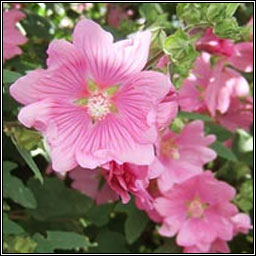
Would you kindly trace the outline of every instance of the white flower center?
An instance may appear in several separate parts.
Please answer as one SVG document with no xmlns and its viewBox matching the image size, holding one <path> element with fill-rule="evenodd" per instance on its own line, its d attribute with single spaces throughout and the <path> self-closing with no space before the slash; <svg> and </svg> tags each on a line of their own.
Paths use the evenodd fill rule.
<svg viewBox="0 0 256 256">
<path fill-rule="evenodd" d="M 93 95 L 88 99 L 87 108 L 88 114 L 95 120 L 102 120 L 105 116 L 111 112 L 110 108 L 111 106 L 111 104 L 108 99 L 104 94 L 100 93 L 98 94 Z"/>
</svg>

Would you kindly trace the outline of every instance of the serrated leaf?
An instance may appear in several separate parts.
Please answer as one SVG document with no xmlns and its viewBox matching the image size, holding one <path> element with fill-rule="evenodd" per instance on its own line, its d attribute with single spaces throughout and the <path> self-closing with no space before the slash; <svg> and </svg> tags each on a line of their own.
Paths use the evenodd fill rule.
<svg viewBox="0 0 256 256">
<path fill-rule="evenodd" d="M 246 163 L 251 166 L 253 166 L 253 142 L 254 144 L 253 137 L 249 133 L 241 129 L 238 129 L 236 132 L 232 147 L 232 148 L 238 159 Z"/>
<path fill-rule="evenodd" d="M 23 147 L 17 143 L 17 141 L 13 138 L 15 137 L 11 137 L 12 141 L 23 158 L 27 164 L 33 172 L 35 176 L 35 178 L 39 180 L 42 185 L 43 183 L 43 177 L 39 169 L 33 159 L 29 152 Z"/>
<path fill-rule="evenodd" d="M 217 22 L 225 19 L 226 17 L 226 5 L 229 5 L 225 3 L 211 3 L 208 8 L 207 11 L 206 15 L 209 21 L 212 22 Z"/>
<path fill-rule="evenodd" d="M 234 185 L 238 184 L 245 180 L 251 172 L 250 168 L 244 163 L 242 162 L 236 162 L 228 161 L 217 171 L 216 176 L 216 177 L 226 181 L 231 184 Z"/>
<path fill-rule="evenodd" d="M 180 111 L 178 114 L 178 117 L 181 118 L 186 118 L 192 120 L 200 120 L 208 122 L 212 122 L 213 120 L 210 116 L 206 115 L 200 114 L 189 112 Z"/>
<path fill-rule="evenodd" d="M 239 192 L 236 197 L 235 200 L 236 203 L 240 209 L 246 212 L 249 212 L 253 207 L 253 181 L 251 180 L 246 180 L 248 181 L 244 182 L 239 190 Z"/>
<path fill-rule="evenodd" d="M 239 39 L 241 37 L 240 33 L 240 29 L 237 22 L 235 18 L 232 17 L 221 21 L 216 24 L 214 28 L 214 33 L 218 36 L 222 38 L 227 38 L 235 40 Z"/>
<path fill-rule="evenodd" d="M 5 213 L 3 215 L 3 233 L 6 235 L 10 235 L 10 234 L 14 235 L 18 235 L 23 233 L 25 232 L 23 228 L 15 222 L 9 219 L 8 215 L 9 214 Z"/>
<path fill-rule="evenodd" d="M 41 235 L 42 234 L 36 233 L 33 237 L 33 239 L 37 242 L 38 246 L 36 248 L 35 252 L 38 253 L 53 253 L 55 249 L 69 250 L 82 248 L 86 250 L 93 245 L 86 236 L 81 235 L 74 232 L 58 231 L 47 231 L 47 236 L 46 238 Z"/>
<path fill-rule="evenodd" d="M 8 236 L 6 240 L 7 244 L 7 252 L 10 253 L 20 253 L 24 254 L 33 253 L 37 244 L 34 240 L 30 237 L 26 235 L 17 235 L 15 236 L 11 235 L 13 236 Z"/>
<path fill-rule="evenodd" d="M 217 155 L 225 159 L 233 161 L 237 161 L 237 159 L 233 152 L 228 148 L 224 146 L 221 142 L 217 141 L 216 141 L 210 146 L 217 154 Z"/>
<path fill-rule="evenodd" d="M 240 3 L 228 3 L 226 6 L 226 17 L 231 17 L 233 16 L 240 5 Z"/>
<path fill-rule="evenodd" d="M 31 190 L 23 184 L 23 182 L 18 178 L 12 175 L 11 175 L 10 171 L 17 166 L 11 162 L 5 161 L 4 160 L 3 166 L 3 181 L 4 179 L 3 186 L 3 196 L 6 198 L 10 198 L 10 199 L 26 208 L 36 208 L 36 200 Z"/>
<path fill-rule="evenodd" d="M 127 218 L 125 222 L 125 234 L 128 244 L 131 244 L 135 242 L 140 236 L 144 230 L 148 222 L 148 218 L 146 214 L 144 212 L 137 209 L 131 199 L 130 203 L 126 205 L 125 205 L 121 203 L 118 204 L 115 209 L 117 211 L 125 212 L 127 214 Z"/>
<path fill-rule="evenodd" d="M 3 71 L 3 83 L 12 83 L 16 81 L 16 80 L 22 76 L 20 73 L 12 71 L 5 69 Z"/>
<path fill-rule="evenodd" d="M 194 45 L 190 42 L 190 40 L 188 36 L 183 30 L 179 29 L 174 33 L 174 34 L 166 38 L 164 42 L 164 49 L 163 47 L 164 52 L 168 55 L 170 55 L 171 59 L 172 65 L 170 65 L 170 71 L 172 79 L 172 81 L 177 87 L 181 85 L 182 81 L 189 75 L 190 70 L 191 70 L 196 59 L 199 54 L 195 49 Z"/>
<path fill-rule="evenodd" d="M 171 56 L 173 60 L 177 60 L 185 56 L 186 54 L 186 52 L 190 44 L 189 41 L 189 39 L 186 33 L 180 29 L 179 29 L 172 35 L 166 38 L 166 39 L 164 43 L 164 50 L 166 54 L 171 55 Z"/>
<path fill-rule="evenodd" d="M 38 204 L 37 208 L 33 210 L 29 210 L 29 214 L 31 214 L 35 219 L 43 221 L 52 221 L 57 219 L 66 218 L 76 218 L 83 217 L 86 213 L 92 206 L 92 200 L 75 190 L 68 188 L 62 181 L 55 177 L 50 178 L 46 177 L 43 185 L 34 179 L 30 179 L 28 183 L 29 188 L 32 190 L 36 198 Z"/>
</svg>

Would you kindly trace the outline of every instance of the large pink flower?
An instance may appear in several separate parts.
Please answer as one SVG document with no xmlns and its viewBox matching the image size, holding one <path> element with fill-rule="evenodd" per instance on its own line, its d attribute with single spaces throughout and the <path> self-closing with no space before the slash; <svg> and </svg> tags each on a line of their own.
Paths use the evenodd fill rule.
<svg viewBox="0 0 256 256">
<path fill-rule="evenodd" d="M 28 127 L 34 127 L 43 132 L 50 146 L 53 165 L 53 169 L 60 172 L 70 170 L 79 165 L 83 167 L 92 169 L 107 162 L 113 160 L 120 164 L 127 162 L 140 165 L 150 164 L 154 159 L 154 150 L 153 145 L 157 138 L 156 111 L 158 103 L 162 101 L 171 87 L 168 77 L 160 73 L 151 71 L 141 71 L 147 62 L 150 40 L 150 31 L 141 32 L 128 39 L 114 43 L 112 35 L 102 29 L 99 25 L 88 19 L 83 19 L 76 25 L 73 36 L 73 44 L 63 40 L 56 40 L 51 43 L 48 50 L 47 70 L 36 70 L 17 80 L 10 88 L 11 95 L 19 102 L 26 105 L 20 112 L 18 117 L 21 123 Z"/>
<path fill-rule="evenodd" d="M 73 188 L 77 190 L 91 198 L 95 200 L 96 204 L 102 204 L 115 201 L 118 200 L 118 195 L 109 187 L 107 183 L 105 183 L 104 178 L 103 172 L 101 168 L 98 168 L 94 170 L 86 169 L 79 167 L 77 167 L 70 172 L 69 171 L 69 176 L 71 177 L 73 181 L 71 185 L 72 187 Z"/>
<path fill-rule="evenodd" d="M 177 233 L 177 244 L 186 247 L 196 247 L 201 251 L 206 252 L 210 250 L 213 243 L 218 239 L 225 241 L 230 241 L 233 237 L 236 228 L 234 224 L 234 218 L 238 211 L 234 205 L 229 202 L 235 197 L 235 189 L 226 183 L 215 179 L 213 175 L 209 170 L 205 172 L 192 178 L 183 183 L 175 185 L 171 190 L 155 200 L 155 208 L 163 218 L 163 224 L 159 231 L 164 236 L 173 236 Z M 236 221 L 240 223 L 244 223 L 246 221 Z M 239 224 L 244 227 L 245 224 Z"/>
<path fill-rule="evenodd" d="M 200 173 L 203 171 L 203 165 L 212 160 L 216 157 L 216 153 L 211 149 L 207 147 L 214 142 L 216 136 L 212 135 L 205 136 L 203 122 L 198 120 L 190 123 L 184 127 L 184 128 L 179 135 L 168 130 L 163 133 L 159 141 L 156 146 L 156 151 L 157 157 L 150 167 L 150 168 L 155 169 L 163 168 L 164 170 L 158 179 L 158 183 L 160 191 L 167 191 L 176 183 L 180 183 L 191 177 Z"/>
<path fill-rule="evenodd" d="M 3 14 L 3 60 L 9 59 L 15 57 L 13 56 L 19 55 L 23 52 L 22 51 L 19 47 L 19 45 L 25 44 L 27 42 L 27 38 L 21 34 L 21 32 L 16 28 L 16 24 L 17 22 L 25 17 L 25 14 L 17 10 L 11 10 L 9 11 L 5 11 Z"/>
</svg>

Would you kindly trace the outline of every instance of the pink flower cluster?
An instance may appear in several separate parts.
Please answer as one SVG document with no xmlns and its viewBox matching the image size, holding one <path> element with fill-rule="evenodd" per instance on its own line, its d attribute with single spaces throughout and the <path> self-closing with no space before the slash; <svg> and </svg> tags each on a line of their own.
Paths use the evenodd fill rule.
<svg viewBox="0 0 256 256">
<path fill-rule="evenodd" d="M 189 78 L 185 80 L 183 85 L 179 93 L 179 104 L 182 110 L 192 112 L 205 113 L 211 115 L 219 123 L 231 131 L 234 131 L 238 128 L 249 129 L 253 121 L 253 105 L 252 98 L 249 93 L 250 87 L 246 79 L 239 72 L 253 72 L 253 42 L 245 42 L 234 44 L 231 40 L 218 38 L 213 32 L 211 28 L 208 28 L 204 35 L 197 43 L 197 49 L 202 51 L 201 56 L 197 59 L 193 70 Z"/>
<path fill-rule="evenodd" d="M 235 196 L 234 188 L 222 181 L 218 181 L 210 171 L 204 171 L 204 165 L 216 159 L 216 153 L 208 147 L 215 141 L 215 135 L 204 135 L 204 125 L 202 121 L 194 121 L 186 124 L 180 133 L 175 133 L 169 130 L 169 124 L 177 116 L 179 102 L 182 109 L 188 111 L 208 112 L 221 123 L 232 130 L 239 126 L 248 128 L 250 116 L 243 114 L 244 118 L 242 125 L 236 116 L 246 110 L 245 105 L 250 108 L 251 100 L 248 96 L 249 87 L 245 79 L 235 70 L 227 67 L 227 63 L 248 72 L 252 70 L 251 57 L 251 43 L 243 43 L 230 46 L 231 42 L 216 41 L 219 47 L 208 47 L 207 40 L 215 40 L 215 37 L 209 29 L 199 43 L 200 49 L 220 56 L 218 62 L 212 68 L 209 53 L 204 52 L 198 59 L 191 75 L 185 82 L 178 94 L 167 76 L 159 72 L 143 70 L 148 59 L 151 35 L 149 31 L 139 32 L 124 41 L 114 42 L 111 34 L 105 31 L 97 23 L 84 18 L 75 26 L 72 43 L 64 40 L 53 40 L 48 49 L 47 69 L 39 69 L 31 72 L 16 81 L 10 88 L 10 93 L 16 100 L 25 105 L 21 110 L 18 116 L 19 121 L 27 127 L 32 127 L 42 132 L 49 146 L 53 170 L 60 175 L 68 174 L 73 181 L 71 186 L 92 198 L 99 204 L 117 200 L 120 196 L 123 203 L 128 203 L 133 194 L 138 208 L 146 211 L 151 219 L 161 224 L 160 234 L 164 236 L 177 236 L 177 244 L 184 247 L 185 252 L 228 252 L 227 242 L 239 232 L 245 233 L 251 228 L 249 216 L 239 213 L 235 205 L 230 202 Z"/>
</svg>

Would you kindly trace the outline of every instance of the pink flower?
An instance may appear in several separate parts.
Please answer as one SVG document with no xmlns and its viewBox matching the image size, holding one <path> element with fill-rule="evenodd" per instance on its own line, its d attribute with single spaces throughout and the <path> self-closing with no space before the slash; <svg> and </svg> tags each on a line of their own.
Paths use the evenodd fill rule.
<svg viewBox="0 0 256 256">
<path fill-rule="evenodd" d="M 198 50 L 221 56 L 227 62 L 239 70 L 245 72 L 253 72 L 253 42 L 246 42 L 235 44 L 230 40 L 218 38 L 213 32 L 212 28 L 207 28 L 204 36 L 197 41 L 196 46 Z"/>
<path fill-rule="evenodd" d="M 162 69 L 163 68 L 167 67 L 170 63 L 170 61 L 169 56 L 165 55 L 163 55 L 159 60 L 157 64 L 156 63 L 156 68 Z"/>
<path fill-rule="evenodd" d="M 141 71 L 147 62 L 150 40 L 150 31 L 141 32 L 129 39 L 114 43 L 112 35 L 104 30 L 96 23 L 87 19 L 83 19 L 76 25 L 73 36 L 73 44 L 63 40 L 56 40 L 51 43 L 48 50 L 47 70 L 36 70 L 17 80 L 10 88 L 11 95 L 19 102 L 26 105 L 20 112 L 18 117 L 21 123 L 28 127 L 33 127 L 42 132 L 45 136 L 50 146 L 53 169 L 59 172 L 70 170 L 79 165 L 85 168 L 93 169 L 110 161 L 115 161 L 119 164 L 126 162 L 139 165 L 148 165 L 154 160 L 154 144 L 157 138 L 156 112 L 158 104 L 164 99 L 171 87 L 168 77 L 160 73 L 152 71 Z"/>
<path fill-rule="evenodd" d="M 165 98 L 158 104 L 157 109 L 156 123 L 159 130 L 162 130 L 169 126 L 172 121 L 177 115 L 178 111 L 177 94 L 174 88 L 175 87 L 171 88 Z"/>
<path fill-rule="evenodd" d="M 113 3 L 111 3 L 107 5 L 107 24 L 113 27 L 118 28 L 123 20 L 131 18 L 131 15 L 132 17 L 134 13 L 133 10 L 129 9 L 128 10 L 126 6 L 121 6 L 117 4 Z"/>
<path fill-rule="evenodd" d="M 252 72 L 253 70 L 253 42 L 243 42 L 235 45 L 235 51 L 233 55 L 227 60 L 231 65 L 241 71 L 246 72 Z"/>
<path fill-rule="evenodd" d="M 231 56 L 234 52 L 234 45 L 231 40 L 227 39 L 223 39 L 219 38 L 213 33 L 213 29 L 211 28 L 207 28 L 204 35 L 197 41 L 196 46 L 197 50 L 202 51 L 204 51 L 209 53 L 214 54 L 221 56 L 227 56 L 227 57 Z"/>
<path fill-rule="evenodd" d="M 217 238 L 216 240 L 212 242 L 208 250 L 206 252 L 203 248 L 203 250 L 196 246 L 192 246 L 186 247 L 184 249 L 184 253 L 230 253 L 230 250 L 228 246 L 227 241 Z M 246 214 L 242 213 L 238 213 L 231 217 L 231 221 L 233 224 L 233 235 L 237 235 L 239 233 L 247 234 L 250 228 L 251 229 L 253 228 L 252 227 L 249 216 Z"/>
<path fill-rule="evenodd" d="M 185 253 L 230 253 L 230 250 L 226 241 L 220 239 L 216 239 L 211 245 L 208 251 L 202 250 L 196 246 L 185 247 L 183 251 Z"/>
<path fill-rule="evenodd" d="M 223 62 L 219 62 L 212 71 L 212 75 L 209 81 L 209 83 L 205 91 L 204 98 L 206 104 L 208 109 L 213 117 L 215 116 L 217 111 L 218 111 L 222 114 L 226 113 L 231 103 L 232 98 L 245 97 L 249 95 L 249 85 L 246 79 L 237 72 L 231 68 L 225 67 Z"/>
<path fill-rule="evenodd" d="M 162 192 L 168 191 L 176 183 L 180 183 L 193 176 L 199 174 L 203 171 L 203 165 L 217 157 L 216 153 L 211 149 L 207 147 L 215 141 L 215 136 L 211 135 L 205 136 L 203 122 L 198 120 L 190 123 L 184 127 L 180 134 L 177 134 L 167 130 L 163 133 L 159 141 L 156 146 L 157 159 L 151 164 L 150 168 L 158 170 L 160 165 L 164 170 L 158 179 L 158 183 L 159 187 Z"/>
<path fill-rule="evenodd" d="M 15 9 L 21 9 L 25 6 L 23 5 L 27 5 L 24 3 L 11 3 L 11 7 Z"/>
<path fill-rule="evenodd" d="M 82 193 L 95 200 L 96 204 L 102 204 L 115 201 L 118 200 L 118 195 L 109 187 L 107 183 L 104 183 L 104 178 L 103 173 L 101 168 L 98 168 L 94 170 L 86 169 L 84 169 L 80 167 L 77 167 L 70 172 L 69 171 L 69 175 L 73 180 L 71 186 Z M 102 187 L 101 185 L 102 182 Z"/>
<path fill-rule="evenodd" d="M 19 47 L 19 45 L 25 44 L 27 42 L 27 38 L 21 34 L 21 33 L 15 26 L 17 22 L 25 17 L 25 14 L 17 10 L 11 10 L 9 11 L 5 11 L 3 14 L 3 61 L 4 61 L 22 53 L 22 51 Z"/>
<path fill-rule="evenodd" d="M 238 213 L 231 218 L 231 219 L 234 225 L 234 233 L 235 235 L 239 233 L 247 234 L 250 229 L 252 229 L 252 227 L 251 223 L 250 218 L 247 214 L 242 213 Z"/>
<path fill-rule="evenodd" d="M 153 221 L 158 223 L 162 222 L 162 218 L 160 215 L 153 206 L 152 203 L 154 201 L 152 201 L 150 205 L 146 200 L 141 200 L 141 198 L 139 197 L 135 197 L 135 202 L 138 209 L 143 210 L 147 213 L 148 217 Z M 155 179 L 150 179 L 149 184 L 147 188 L 147 191 L 153 200 L 156 198 L 160 196 L 161 194 L 161 193 L 158 187 L 157 178 L 153 178 Z"/>
<path fill-rule="evenodd" d="M 125 163 L 123 165 L 119 165 L 113 161 L 109 163 L 108 170 L 104 170 L 104 175 L 110 188 L 118 194 L 121 198 L 124 205 L 130 201 L 130 194 L 134 195 L 147 204 L 152 205 L 152 199 L 146 189 L 148 187 L 149 183 L 150 174 L 147 166 L 137 166 L 133 164 Z"/>
<path fill-rule="evenodd" d="M 249 85 L 246 79 L 234 70 L 225 66 L 226 60 L 222 58 L 212 69 L 210 62 L 210 55 L 204 52 L 201 57 L 199 57 L 195 64 L 195 67 L 189 78 L 185 80 L 182 87 L 179 92 L 179 102 L 181 109 L 185 111 L 210 112 L 211 116 L 215 117 L 217 112 L 223 114 L 227 112 L 233 98 L 240 97 L 245 97 L 249 95 Z"/>
<path fill-rule="evenodd" d="M 216 180 L 210 171 L 206 171 L 180 184 L 175 185 L 171 190 L 155 200 L 155 208 L 163 218 L 163 223 L 159 231 L 162 236 L 173 236 L 177 233 L 177 244 L 186 247 L 196 247 L 201 251 L 205 252 L 209 251 L 213 243 L 218 239 L 225 241 L 230 241 L 234 234 L 234 226 L 231 219 L 237 212 L 237 208 L 229 202 L 235 197 L 235 189 L 228 184 L 224 182 Z"/>
<path fill-rule="evenodd" d="M 225 114 L 219 114 L 216 116 L 216 120 L 223 126 L 227 128 L 229 130 L 233 132 L 237 130 L 235 129 L 241 128 L 247 131 L 249 131 L 250 128 L 253 122 L 253 101 L 252 97 L 248 97 L 246 98 L 241 100 L 237 98 L 233 98 L 227 111 Z"/>
<path fill-rule="evenodd" d="M 212 72 L 210 64 L 210 54 L 203 52 L 197 59 L 194 65 L 193 70 L 187 79 L 185 79 L 181 88 L 178 93 L 178 102 L 180 106 L 183 111 L 195 111 L 202 112 L 207 111 L 207 107 L 204 98 L 204 94 L 209 82 L 212 75 Z"/>
</svg>

